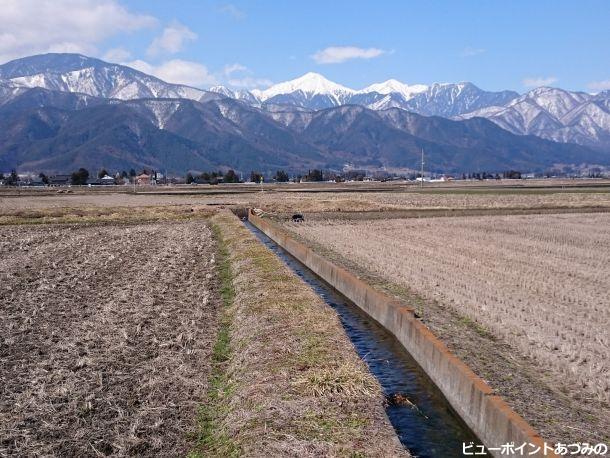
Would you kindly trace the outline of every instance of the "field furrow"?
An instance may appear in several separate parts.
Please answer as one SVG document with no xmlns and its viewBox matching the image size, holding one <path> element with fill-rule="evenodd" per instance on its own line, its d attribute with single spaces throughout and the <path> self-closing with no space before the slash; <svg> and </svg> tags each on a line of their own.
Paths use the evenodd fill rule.
<svg viewBox="0 0 610 458">
<path fill-rule="evenodd" d="M 606 403 L 610 400 L 610 294 L 610 242 L 610 214 L 565 214 L 455 218 L 400 219 L 373 221 L 331 222 L 317 221 L 291 226 L 292 230 L 304 237 L 358 263 L 367 270 L 411 289 L 426 298 L 439 301 L 487 328 L 513 345 L 524 355 L 534 357 L 588 397 Z"/>
</svg>

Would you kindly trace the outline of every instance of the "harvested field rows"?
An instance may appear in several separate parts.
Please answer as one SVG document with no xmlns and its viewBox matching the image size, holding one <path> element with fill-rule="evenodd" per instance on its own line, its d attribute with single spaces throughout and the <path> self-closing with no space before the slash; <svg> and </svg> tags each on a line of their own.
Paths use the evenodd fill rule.
<svg viewBox="0 0 610 458">
<path fill-rule="evenodd" d="M 36 226 L 0 226 L 0 455 L 39 456 L 153 455 L 158 456 L 182 456 L 191 448 L 186 433 L 195 429 L 196 407 L 205 397 L 213 343 L 216 337 L 218 304 L 214 268 L 214 245 L 209 228 L 199 222 L 124 225 Z"/>
<path fill-rule="evenodd" d="M 601 207 L 610 207 L 610 192 L 590 193 L 572 193 L 568 192 L 544 193 L 492 193 L 491 198 L 489 193 L 466 192 L 462 193 L 437 193 L 410 191 L 404 192 L 328 193 L 309 194 L 305 193 L 290 193 L 247 196 L 249 202 L 269 211 L 288 212 L 297 210 L 305 212 L 332 211 L 354 212 L 359 211 L 386 211 L 390 210 L 427 209 L 508 208 L 538 208 L 561 207 L 577 208 L 590 206 Z M 244 196 L 239 200 L 247 200 Z"/>
<path fill-rule="evenodd" d="M 31 210 L 70 207 L 103 207 L 157 205 L 190 205 L 217 204 L 236 205 L 246 207 L 261 207 L 270 212 L 367 211 L 383 211 L 416 209 L 517 208 L 559 208 L 603 207 L 610 208 L 610 192 L 601 190 L 593 192 L 572 192 L 568 190 L 552 192 L 526 192 L 522 191 L 506 192 L 435 192 L 397 189 L 393 192 L 288 192 L 276 191 L 239 194 L 213 195 L 183 195 L 111 194 L 105 195 L 87 194 L 31 196 L 18 198 L 14 197 L 0 197 L 0 214 L 12 215 Z"/>
<path fill-rule="evenodd" d="M 295 232 L 363 265 L 365 269 L 410 288 L 422 296 L 449 305 L 462 314 L 482 324 L 495 334 L 504 338 L 526 355 L 534 357 L 573 386 L 575 398 L 579 393 L 607 404 L 610 399 L 610 295 L 610 266 L 610 214 L 574 214 L 569 215 L 410 219 L 377 221 L 354 221 L 350 223 L 313 222 L 290 226 Z"/>
</svg>

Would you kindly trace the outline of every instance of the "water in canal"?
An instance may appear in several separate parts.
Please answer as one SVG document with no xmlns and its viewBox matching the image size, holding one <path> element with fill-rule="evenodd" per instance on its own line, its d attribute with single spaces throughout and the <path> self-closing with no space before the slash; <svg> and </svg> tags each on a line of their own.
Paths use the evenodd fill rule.
<svg viewBox="0 0 610 458">
<path fill-rule="evenodd" d="M 445 398 L 401 344 L 389 333 L 348 299 L 318 277 L 301 263 L 277 245 L 268 237 L 249 222 L 244 222 L 248 228 L 336 311 L 346 332 L 359 355 L 379 382 L 387 399 L 386 412 L 401 442 L 413 456 L 446 458 L 463 456 L 462 451 L 463 443 L 481 443 L 450 407 Z"/>
</svg>

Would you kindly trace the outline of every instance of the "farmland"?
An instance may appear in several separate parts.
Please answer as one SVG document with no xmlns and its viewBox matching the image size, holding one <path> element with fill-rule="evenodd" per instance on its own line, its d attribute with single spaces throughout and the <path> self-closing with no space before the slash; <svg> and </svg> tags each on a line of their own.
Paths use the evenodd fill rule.
<svg viewBox="0 0 610 458">
<path fill-rule="evenodd" d="M 225 456 L 243 454 L 247 456 L 350 455 L 354 454 L 407 456 L 385 414 L 380 386 L 359 358 L 333 311 L 251 234 L 231 212 L 202 204 L 175 205 L 149 196 L 81 195 L 88 203 L 71 201 L 70 196 L 54 196 L 57 205 L 37 206 L 37 197 L 14 196 L 9 199 L 12 207 L 0 205 L 0 456 Z"/>
<path fill-rule="evenodd" d="M 201 221 L 171 224 L 148 224 L 93 226 L 0 226 L 0 299 L 2 314 L 0 322 L 0 454 L 76 456 L 103 454 L 173 455 L 186 453 L 190 447 L 185 433 L 194 427 L 194 411 L 207 390 L 212 348 L 216 336 L 218 300 L 214 285 L 214 243 L 209 229 Z"/>
<path fill-rule="evenodd" d="M 403 219 L 337 221 L 320 219 L 298 224 L 288 224 L 288 228 L 329 256 L 335 256 L 355 270 L 396 286 L 395 290 L 407 290 L 424 300 L 415 304 L 422 319 L 434 328 L 437 322 L 449 322 L 449 311 L 454 312 L 466 323 L 488 338 L 486 347 L 500 347 L 507 342 L 513 354 L 531 360 L 530 366 L 542 368 L 540 374 L 549 372 L 549 385 L 562 390 L 581 405 L 592 405 L 599 412 L 607 411 L 610 398 L 609 375 L 610 348 L 607 331 L 610 325 L 610 272 L 607 261 L 610 257 L 610 215 L 606 214 L 581 214 Z M 506 381 L 496 374 L 498 381 L 497 388 L 502 388 Z M 444 323 L 436 331 L 442 336 Z M 474 352 L 485 353 L 485 349 L 480 347 Z M 518 384 L 518 376 L 510 384 Z M 512 371 L 507 366 L 499 370 Z M 515 388 L 509 385 L 507 392 Z"/>
<path fill-rule="evenodd" d="M 381 455 L 390 447 L 393 455 L 405 455 L 384 412 L 381 388 L 355 352 L 335 312 L 298 279 L 229 212 L 229 208 L 258 207 L 273 220 L 285 223 L 294 212 L 304 212 L 305 223 L 284 225 L 315 250 L 413 307 L 422 321 L 548 441 L 608 441 L 610 411 L 608 396 L 608 269 L 610 192 L 602 187 L 580 185 L 553 189 L 455 188 L 420 189 L 393 183 L 336 188 L 332 185 L 272 186 L 261 192 L 243 187 L 161 188 L 135 193 L 90 189 L 0 190 L 0 454 L 82 455 L 105 454 L 224 456 L 240 451 L 244 454 Z"/>
<path fill-rule="evenodd" d="M 262 192 L 244 185 L 240 188 L 228 188 L 216 186 L 199 188 L 164 188 L 135 194 L 106 192 L 94 190 L 75 189 L 73 194 L 58 194 L 44 190 L 32 190 L 17 198 L 14 191 L 10 194 L 0 191 L 0 202 L 5 214 L 11 214 L 42 209 L 65 208 L 133 206 L 218 205 L 250 207 L 260 207 L 270 212 L 330 212 L 339 213 L 411 211 L 420 210 L 444 210 L 493 209 L 499 211 L 513 209 L 540 210 L 561 209 L 565 210 L 596 209 L 610 209 L 610 188 L 582 187 L 543 189 L 506 189 L 495 187 L 480 189 L 458 188 L 433 188 L 421 190 L 417 187 L 395 184 L 382 187 L 383 183 L 378 183 L 376 187 L 372 187 L 365 192 L 361 186 L 347 186 L 336 191 L 332 185 L 314 185 L 294 187 L 288 185 L 271 187 Z"/>
</svg>

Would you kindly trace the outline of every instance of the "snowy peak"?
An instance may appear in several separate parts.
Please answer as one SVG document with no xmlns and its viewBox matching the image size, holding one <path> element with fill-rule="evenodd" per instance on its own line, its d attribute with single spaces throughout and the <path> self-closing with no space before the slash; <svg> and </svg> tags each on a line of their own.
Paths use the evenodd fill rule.
<svg viewBox="0 0 610 458">
<path fill-rule="evenodd" d="M 325 109 L 347 104 L 363 106 L 375 110 L 381 110 L 391 108 L 400 108 L 426 115 L 434 115 L 450 117 L 494 105 L 501 105 L 519 96 L 516 92 L 509 91 L 495 92 L 483 91 L 471 83 L 465 82 L 455 84 L 449 83 L 436 83 L 430 86 L 419 84 L 409 85 L 395 79 L 390 79 L 384 82 L 373 84 L 361 90 L 355 90 L 333 82 L 319 74 L 311 72 L 296 79 L 277 84 L 265 90 L 257 90 L 250 92 L 262 107 L 273 109 L 280 107 L 294 107 L 313 110 Z"/>
<path fill-rule="evenodd" d="M 557 118 L 561 118 L 578 106 L 590 100 L 594 96 L 581 92 L 571 92 L 557 88 L 545 87 L 541 87 L 532 90 L 517 99 L 515 99 L 511 105 L 515 105 L 526 101 L 534 103 L 553 116 Z"/>
<path fill-rule="evenodd" d="M 254 96 L 252 92 L 245 90 L 233 90 L 228 88 L 220 85 L 209 88 L 209 92 L 216 93 L 232 99 L 240 100 L 253 105 L 258 105 L 258 97 Z"/>
<path fill-rule="evenodd" d="M 411 98 L 416 94 L 424 92 L 428 89 L 427 85 L 418 84 L 412 85 L 408 85 L 395 79 L 390 79 L 384 82 L 373 84 L 357 92 L 365 94 L 375 92 L 384 95 L 395 93 L 402 95 L 407 100 Z"/>
<path fill-rule="evenodd" d="M 198 100 L 205 96 L 206 92 L 202 90 L 186 86 L 168 83 L 129 67 L 109 63 L 77 54 L 46 54 L 19 59 L 0 65 L 0 79 L 4 79 L 21 86 L 33 88 L 37 87 L 56 91 L 80 93 L 97 97 L 122 99 L 153 98 L 165 97 L 172 98 L 187 98 Z"/>
<path fill-rule="evenodd" d="M 298 78 L 274 85 L 267 89 L 262 91 L 258 91 L 254 94 L 264 101 L 278 95 L 284 95 L 293 93 L 299 91 L 307 95 L 327 95 L 340 97 L 355 93 L 354 90 L 333 82 L 327 79 L 318 73 L 310 72 Z"/>
<path fill-rule="evenodd" d="M 522 135 L 534 135 L 554 141 L 576 143 L 606 150 L 610 150 L 610 94 L 593 95 L 582 92 L 572 92 L 556 88 L 540 87 L 518 97 L 506 104 L 476 110 L 458 117 L 458 119 L 463 119 L 475 117 L 485 117 L 510 132 Z"/>
<path fill-rule="evenodd" d="M 0 68 L 0 78 L 8 79 L 44 73 L 49 74 L 66 73 L 77 70 L 90 67 L 97 67 L 105 65 L 110 65 L 98 59 L 88 57 L 80 54 L 62 53 L 49 53 L 45 54 L 31 56 L 14 60 L 1 65 Z"/>
<path fill-rule="evenodd" d="M 235 98 L 234 95 L 235 97 L 236 92 L 224 86 L 218 85 L 219 86 L 214 86 L 209 88 L 209 91 L 217 93 L 226 96 L 226 97 Z"/>
</svg>

